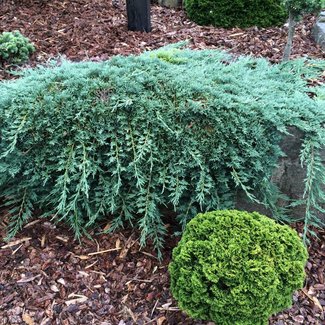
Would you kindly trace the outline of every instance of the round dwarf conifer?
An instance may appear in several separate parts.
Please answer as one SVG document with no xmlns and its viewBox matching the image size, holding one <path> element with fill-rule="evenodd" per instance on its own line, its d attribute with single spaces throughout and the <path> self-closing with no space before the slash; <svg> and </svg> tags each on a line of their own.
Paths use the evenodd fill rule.
<svg viewBox="0 0 325 325">
<path fill-rule="evenodd" d="M 173 251 L 172 261 L 169 266 L 169 270 L 171 278 L 171 292 L 178 302 L 179 307 L 194 319 L 211 320 L 220 325 L 263 325 L 268 323 L 268 319 L 271 315 L 288 307 L 292 304 L 292 295 L 294 291 L 302 287 L 305 276 L 304 269 L 307 259 L 307 251 L 296 231 L 288 226 L 278 224 L 269 218 L 256 212 L 250 213 L 244 211 L 230 210 L 221 210 L 198 215 L 189 222 L 178 245 Z"/>
<path fill-rule="evenodd" d="M 236 0 L 232 1 L 226 0 L 184 0 L 184 7 L 190 19 L 201 25 L 212 25 L 218 27 L 232 28 L 233 27 L 252 27 L 250 26 L 267 27 L 281 25 L 287 20 L 287 13 L 281 0 Z"/>
</svg>

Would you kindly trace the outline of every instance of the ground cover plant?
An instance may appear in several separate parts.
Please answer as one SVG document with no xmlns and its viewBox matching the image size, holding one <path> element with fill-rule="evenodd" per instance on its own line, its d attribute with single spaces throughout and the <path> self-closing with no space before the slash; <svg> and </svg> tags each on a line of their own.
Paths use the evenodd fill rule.
<svg viewBox="0 0 325 325">
<path fill-rule="evenodd" d="M 276 204 L 278 191 L 269 179 L 281 154 L 279 143 L 288 126 L 294 126 L 306 133 L 301 150 L 303 164 L 307 167 L 306 193 L 300 202 L 307 205 L 305 235 L 310 224 L 319 225 L 319 220 L 313 211 L 319 208 L 324 195 L 319 186 L 324 180 L 323 168 L 318 152 L 324 142 L 324 112 L 322 102 L 316 95 L 312 98 L 307 94 L 318 90 L 309 88 L 301 75 L 310 76 L 314 74 L 301 60 L 289 65 L 270 65 L 266 60 L 241 57 L 236 59 L 223 52 L 181 50 L 169 48 L 137 57 L 116 57 L 104 63 L 64 63 L 59 67 L 41 68 L 27 72 L 25 77 L 15 81 L 1 83 L 0 91 L 1 161 L 0 176 L 1 194 L 11 208 L 11 223 L 9 227 L 9 237 L 14 235 L 31 216 L 36 208 L 41 210 L 43 215 L 67 222 L 78 237 L 110 214 L 113 218 L 111 231 L 128 222 L 141 229 L 141 243 L 145 245 L 146 239 L 152 239 L 159 251 L 166 231 L 162 213 L 165 208 L 175 211 L 179 223 L 183 226 L 200 211 L 233 207 L 238 189 L 244 191 L 251 200 L 261 202 L 273 212 L 274 217 L 283 219 L 283 212 Z M 253 189 L 258 191 L 254 197 Z M 311 66 L 315 70 L 316 63 Z"/>
<path fill-rule="evenodd" d="M 239 0 L 234 1 L 220 0 L 216 1 L 212 0 L 184 0 L 184 7 L 190 19 L 201 25 L 210 25 L 229 28 L 234 27 L 249 27 L 254 26 L 265 27 L 281 25 L 286 21 L 286 12 L 281 0 L 257 0 L 253 1 Z"/>
<path fill-rule="evenodd" d="M 292 305 L 292 295 L 294 291 L 303 287 L 305 275 L 304 270 L 307 260 L 307 250 L 296 232 L 288 226 L 281 225 L 261 214 L 234 210 L 223 210 L 210 212 L 198 215 L 189 222 L 179 243 L 173 251 L 173 257 L 169 267 L 171 279 L 171 292 L 178 302 L 179 307 L 195 319 L 209 320 L 221 325 L 252 325 L 266 325 L 271 315 Z"/>
</svg>

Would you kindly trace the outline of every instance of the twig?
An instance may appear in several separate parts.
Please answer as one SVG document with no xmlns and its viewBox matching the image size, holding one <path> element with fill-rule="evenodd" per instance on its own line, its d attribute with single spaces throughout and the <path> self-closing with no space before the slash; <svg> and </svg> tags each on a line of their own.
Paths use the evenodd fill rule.
<svg viewBox="0 0 325 325">
<path fill-rule="evenodd" d="M 20 244 L 24 242 L 33 239 L 30 237 L 27 237 L 17 240 L 14 241 L 9 243 L 8 244 L 1 247 L 1 249 L 9 248 L 16 245 Z"/>
<path fill-rule="evenodd" d="M 36 220 L 35 220 L 31 222 L 30 222 L 25 225 L 24 226 L 23 228 L 25 229 L 31 227 L 31 226 L 36 224 L 42 220 L 38 219 Z"/>
<path fill-rule="evenodd" d="M 120 250 L 122 248 L 112 248 L 114 249 L 109 249 L 100 251 L 92 252 L 93 253 L 89 253 L 86 255 L 91 256 L 101 254 L 109 252 L 114 251 Z"/>
<path fill-rule="evenodd" d="M 181 310 L 177 307 L 166 307 L 168 308 L 160 307 L 156 307 L 156 309 L 166 311 L 179 311 Z"/>
<path fill-rule="evenodd" d="M 159 300 L 158 298 L 151 312 L 150 317 L 152 317 L 155 310 L 159 301 Z"/>
<path fill-rule="evenodd" d="M 24 245 L 22 244 L 12 252 L 12 256 L 13 255 Z"/>
</svg>

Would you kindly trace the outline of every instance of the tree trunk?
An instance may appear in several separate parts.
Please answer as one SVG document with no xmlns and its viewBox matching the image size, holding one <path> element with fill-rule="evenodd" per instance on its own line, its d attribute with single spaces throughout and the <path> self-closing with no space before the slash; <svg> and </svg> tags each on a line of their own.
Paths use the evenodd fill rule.
<svg viewBox="0 0 325 325">
<path fill-rule="evenodd" d="M 289 19 L 288 24 L 289 22 L 288 31 L 288 35 L 287 42 L 285 47 L 282 61 L 288 61 L 290 57 L 292 47 L 293 39 L 295 32 L 296 23 L 294 19 L 294 17 L 291 11 L 289 11 Z"/>
<path fill-rule="evenodd" d="M 150 32 L 151 30 L 150 11 L 150 0 L 127 0 L 126 3 L 127 8 L 128 30 L 135 31 Z"/>
</svg>

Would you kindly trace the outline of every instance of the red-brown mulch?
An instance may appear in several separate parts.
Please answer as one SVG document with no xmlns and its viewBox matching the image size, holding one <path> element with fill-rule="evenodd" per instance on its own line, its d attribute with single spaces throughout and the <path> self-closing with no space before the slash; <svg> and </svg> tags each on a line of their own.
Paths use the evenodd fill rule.
<svg viewBox="0 0 325 325">
<path fill-rule="evenodd" d="M 0 242 L 0 324 L 52 325 L 91 324 L 101 325 L 146 324 L 162 325 L 173 324 L 214 324 L 191 320 L 178 310 L 176 302 L 172 299 L 169 290 L 169 278 L 167 270 L 172 248 L 176 245 L 178 238 L 169 237 L 166 244 L 163 263 L 158 263 L 151 246 L 140 249 L 137 234 L 128 230 L 110 235 L 106 234 L 95 234 L 92 241 L 83 237 L 81 244 L 73 239 L 73 235 L 61 225 L 57 227 L 48 221 L 37 219 L 26 226 L 22 232 L 9 243 Z M 294 295 L 294 307 L 272 318 L 270 324 L 274 325 L 299 324 L 324 324 L 325 294 L 324 272 L 325 264 L 325 231 L 319 231 L 319 240 L 313 239 L 309 251 L 310 257 L 306 269 L 308 277 L 305 288 Z M 4 235 L 4 227 L 0 226 L 0 235 Z"/>
<path fill-rule="evenodd" d="M 62 226 L 55 226 L 46 220 L 37 220 L 30 224 L 9 244 L 0 240 L 0 325 L 18 324 L 37 325 L 49 325 L 92 324 L 99 325 L 148 324 L 164 325 L 169 324 L 209 324 L 189 319 L 179 311 L 169 292 L 169 279 L 167 270 L 172 248 L 176 245 L 178 238 L 168 237 L 162 263 L 157 262 L 151 246 L 140 250 L 137 234 L 127 230 L 111 235 L 93 235 L 93 241 L 83 237 L 81 244 L 73 239 L 73 234 Z M 116 54 L 135 54 L 182 40 L 188 39 L 192 48 L 223 48 L 238 54 L 249 54 L 265 57 L 276 63 L 280 60 L 286 40 L 286 31 L 285 27 L 264 29 L 251 28 L 246 30 L 236 29 L 229 30 L 198 26 L 186 19 L 185 12 L 152 6 L 152 33 L 128 32 L 126 26 L 125 7 L 123 3 L 116 9 L 109 0 L 38 0 L 2 0 L 0 7 L 0 31 L 19 30 L 34 42 L 37 49 L 27 66 L 42 63 L 51 58 L 63 55 L 72 60 L 102 60 Z M 325 231 L 318 231 L 319 240 L 313 239 L 309 250 L 310 256 L 306 269 L 307 273 L 306 287 L 294 295 L 294 307 L 270 319 L 271 325 L 325 324 L 325 273 Z M 311 40 L 310 31 L 316 18 L 309 17 L 299 24 L 294 42 L 293 57 L 303 56 L 325 58 L 325 53 Z M 0 67 L 0 80 L 13 77 L 4 70 Z M 3 223 L 0 227 L 0 238 L 5 235 Z"/>
<path fill-rule="evenodd" d="M 122 0 L 118 7 L 113 7 L 110 0 L 71 0 L 67 1 L 57 0 L 2 0 L 0 7 L 0 32 L 6 31 L 19 30 L 35 44 L 37 49 L 30 62 L 33 66 L 36 62 L 43 62 L 49 58 L 63 55 L 72 60 L 83 60 L 87 59 L 98 60 L 106 59 L 112 55 L 138 53 L 183 40 L 190 40 L 191 46 L 196 49 L 211 48 L 223 48 L 239 54 L 249 54 L 265 57 L 274 63 L 281 59 L 286 40 L 286 27 L 265 29 L 251 28 L 245 30 L 236 28 L 227 30 L 210 27 L 201 27 L 188 20 L 184 11 L 169 9 L 157 6 L 152 6 L 152 21 L 153 31 L 149 33 L 133 32 L 127 31 L 125 6 Z M 295 38 L 292 57 L 305 56 L 325 58 L 325 52 L 320 49 L 311 38 L 310 32 L 316 17 L 308 17 L 298 26 Z M 3 70 L 0 74 L 0 80 L 8 77 Z"/>
</svg>

